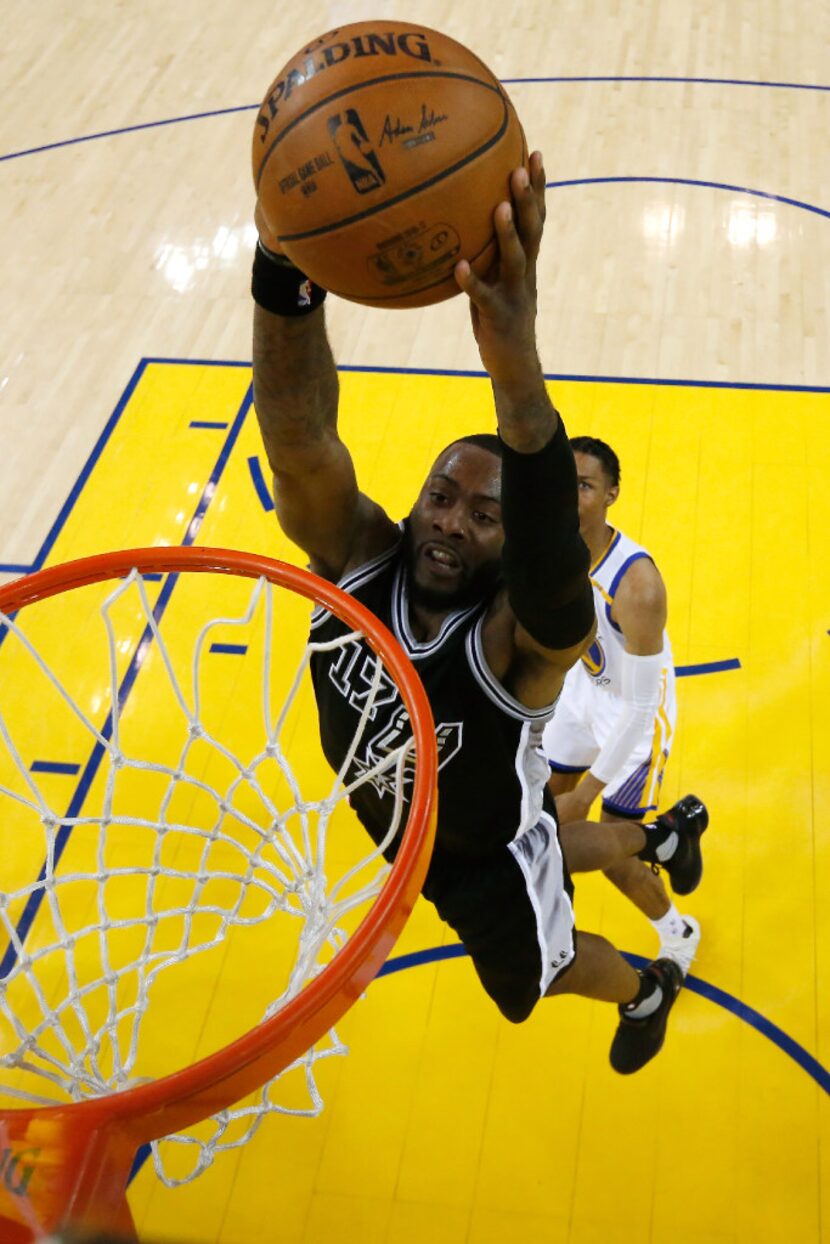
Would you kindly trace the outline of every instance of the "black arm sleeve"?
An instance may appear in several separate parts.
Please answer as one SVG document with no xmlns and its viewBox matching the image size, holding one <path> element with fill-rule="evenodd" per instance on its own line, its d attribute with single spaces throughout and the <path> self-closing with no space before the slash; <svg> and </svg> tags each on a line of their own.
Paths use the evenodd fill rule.
<svg viewBox="0 0 830 1244">
<path fill-rule="evenodd" d="M 502 442 L 502 518 L 505 534 L 503 568 L 510 604 L 519 622 L 539 645 L 553 649 L 563 649 L 579 643 L 590 631 L 594 618 L 593 594 L 588 576 L 590 554 L 579 532 L 577 478 L 573 453 L 561 419 L 555 434 L 545 447 L 534 454 L 519 453 Z"/>
</svg>

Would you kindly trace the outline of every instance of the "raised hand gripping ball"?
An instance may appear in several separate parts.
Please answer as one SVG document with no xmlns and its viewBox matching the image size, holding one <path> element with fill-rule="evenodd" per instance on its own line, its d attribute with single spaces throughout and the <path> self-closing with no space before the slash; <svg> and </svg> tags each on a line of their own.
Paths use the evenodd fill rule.
<svg viewBox="0 0 830 1244">
<path fill-rule="evenodd" d="M 528 159 L 523 130 L 509 98 L 493 74 L 471 51 L 443 34 L 412 24 L 379 20 L 348 25 L 311 41 L 286 64 L 267 91 L 253 128 L 253 171 L 260 207 L 269 228 L 288 257 L 316 283 L 346 299 L 377 307 L 415 307 L 441 301 L 459 292 L 452 272 L 462 257 L 481 275 L 492 265 L 497 253 L 492 216 L 497 203 L 509 197 L 509 173 Z"/>
</svg>

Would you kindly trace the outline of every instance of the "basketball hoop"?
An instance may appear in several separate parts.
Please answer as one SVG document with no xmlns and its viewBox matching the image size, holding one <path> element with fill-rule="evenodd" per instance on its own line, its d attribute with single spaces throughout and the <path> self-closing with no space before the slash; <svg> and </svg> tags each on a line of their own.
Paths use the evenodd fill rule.
<svg viewBox="0 0 830 1244">
<path fill-rule="evenodd" d="M 242 1112 L 245 1143 L 269 1112 L 316 1113 L 321 1104 L 314 1078 L 316 1060 L 344 1050 L 332 1029 L 381 968 L 414 905 L 428 866 L 435 826 L 436 746 L 429 704 L 414 669 L 389 631 L 353 598 L 307 571 L 263 557 L 220 549 L 153 548 L 98 555 L 34 573 L 0 589 L 0 664 L 20 653 L 55 696 L 55 712 L 92 739 L 92 752 L 68 811 L 56 811 L 27 762 L 0 696 L 0 804 L 14 829 L 23 815 L 41 829 L 41 875 L 2 879 L 0 928 L 9 942 L 0 970 L 0 1102 L 21 1101 L 0 1110 L 0 1232 L 6 1244 L 23 1244 L 69 1224 L 135 1233 L 124 1192 L 137 1148 L 218 1115 L 218 1140 L 198 1142 L 197 1175 L 221 1148 L 233 1105 L 261 1089 L 256 1103 Z M 304 797 L 282 737 L 296 730 L 294 708 L 307 694 L 305 672 L 316 645 L 307 639 L 280 710 L 271 708 L 272 687 L 285 655 L 274 646 L 276 588 L 283 600 L 303 597 L 351 627 L 342 644 L 364 636 L 377 660 L 353 745 L 370 720 L 383 669 L 394 682 L 411 721 L 412 735 L 359 781 L 395 774 L 396 792 L 387 839 L 333 882 L 323 870 L 323 851 L 356 782 L 342 769 L 323 798 Z M 251 929 L 271 931 L 280 915 L 296 930 L 285 986 L 265 1006 L 265 1016 L 228 1045 L 170 1073 L 143 1075 L 138 1027 L 164 966 L 188 970 L 195 956 L 228 946 Z M 107 644 L 109 712 L 103 725 L 37 649 L 44 646 L 35 618 L 46 601 L 83 588 L 94 592 Z M 208 642 L 216 635 L 252 636 L 255 627 L 262 715 L 254 751 L 240 759 L 205 721 L 213 706 L 204 690 L 207 652 L 246 651 L 246 645 Z M 182 572 L 194 604 L 231 582 L 236 612 L 204 622 L 191 646 L 192 692 L 176 672 L 178 646 L 162 630 L 161 617 Z M 138 716 L 133 689 L 145 664 L 166 684 L 163 718 L 179 722 L 184 742 L 174 760 L 132 755 L 130 725 Z M 276 1105 L 268 1094 L 278 1076 L 295 1066 L 304 1074 L 312 1101 L 306 1110 Z M 108 909 L 111 886 L 141 887 L 142 910 L 121 917 Z M 222 680 L 226 719 L 247 725 L 255 717 L 249 705 L 238 705 L 236 684 Z M 158 815 L 123 807 L 122 789 L 156 790 Z M 152 839 L 147 859 L 127 860 L 123 852 Z M 174 947 L 158 942 L 160 927 L 184 931 Z M 136 961 L 119 962 L 117 949 L 141 941 Z M 392 868 L 384 866 L 381 850 L 395 839 L 400 843 Z M 28 1025 L 13 1008 L 20 997 L 37 1019 Z M 90 618 L 81 631 L 84 655 L 96 630 Z M 98 979 L 82 979 L 84 957 L 97 965 Z M 68 922 L 72 901 L 85 910 L 84 923 Z M 133 633 L 119 637 L 118 623 L 127 617 Z M 176 902 L 163 909 L 159 895 L 170 893 Z M 275 788 L 285 792 L 282 808 L 275 807 Z M 233 899 L 216 899 L 223 886 Z M 330 1045 L 315 1050 L 328 1032 Z"/>
</svg>

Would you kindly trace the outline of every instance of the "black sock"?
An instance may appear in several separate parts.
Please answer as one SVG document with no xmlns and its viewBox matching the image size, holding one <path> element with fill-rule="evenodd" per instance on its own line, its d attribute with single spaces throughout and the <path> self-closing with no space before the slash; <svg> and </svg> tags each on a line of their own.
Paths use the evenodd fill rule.
<svg viewBox="0 0 830 1244">
<path fill-rule="evenodd" d="M 662 989 L 656 977 L 651 972 L 639 972 L 640 983 L 638 992 L 634 999 L 622 1005 L 621 1009 L 627 1017 L 638 1019 L 646 1019 L 657 1010 L 662 1000 Z"/>
</svg>

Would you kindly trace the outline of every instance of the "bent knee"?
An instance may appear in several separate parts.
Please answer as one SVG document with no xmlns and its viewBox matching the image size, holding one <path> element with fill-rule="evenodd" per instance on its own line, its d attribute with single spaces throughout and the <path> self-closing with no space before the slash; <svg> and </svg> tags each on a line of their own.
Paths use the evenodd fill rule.
<svg viewBox="0 0 830 1244">
<path fill-rule="evenodd" d="M 521 1024 L 528 1019 L 539 1000 L 540 996 L 538 982 L 535 986 L 530 982 L 525 982 L 525 988 L 514 977 L 501 975 L 497 980 L 492 973 L 479 973 L 479 978 L 489 998 L 494 1002 L 502 1016 L 513 1024 Z"/>
</svg>

